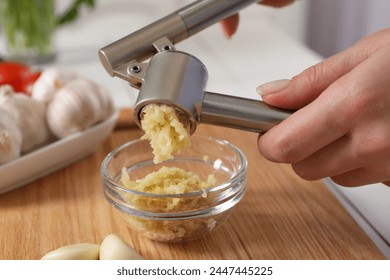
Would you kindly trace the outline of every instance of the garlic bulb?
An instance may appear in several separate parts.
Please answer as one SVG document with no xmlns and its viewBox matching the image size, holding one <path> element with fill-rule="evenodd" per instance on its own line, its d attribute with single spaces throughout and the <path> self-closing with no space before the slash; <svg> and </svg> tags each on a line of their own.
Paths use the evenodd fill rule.
<svg viewBox="0 0 390 280">
<path fill-rule="evenodd" d="M 22 135 L 22 143 L 21 150 L 23 154 L 31 150 L 47 143 L 50 138 L 50 133 L 47 126 L 45 116 L 45 106 L 41 103 L 24 94 L 20 94 L 14 93 L 12 87 L 8 85 L 0 86 L 0 106 L 8 112 L 13 118 Z"/>
<path fill-rule="evenodd" d="M 59 138 L 63 138 L 75 132 L 81 131 L 109 117 L 113 111 L 113 103 L 108 93 L 104 88 L 90 80 L 79 78 L 68 83 L 62 88 L 56 92 L 52 100 L 47 106 L 46 116 L 47 122 L 53 134 Z"/>
<path fill-rule="evenodd" d="M 77 78 L 77 73 L 72 70 L 68 69 L 54 68 L 48 68 L 42 72 L 40 76 L 34 84 L 32 90 L 31 97 L 46 104 L 51 101 L 56 91 L 61 88 L 67 83 L 72 80 Z"/>
<path fill-rule="evenodd" d="M 4 108 L 0 107 L 0 164 L 2 164 L 12 160 L 20 156 L 21 152 L 22 136 L 20 131 L 11 115 L 7 112 Z"/>
</svg>

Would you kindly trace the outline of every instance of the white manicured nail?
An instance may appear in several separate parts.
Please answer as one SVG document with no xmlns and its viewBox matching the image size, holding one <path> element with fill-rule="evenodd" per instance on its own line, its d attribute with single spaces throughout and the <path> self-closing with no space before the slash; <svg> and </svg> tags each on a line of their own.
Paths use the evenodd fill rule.
<svg viewBox="0 0 390 280">
<path fill-rule="evenodd" d="M 278 80 L 266 83 L 256 88 L 257 92 L 262 96 L 264 96 L 278 92 L 286 88 L 287 88 L 290 83 L 290 80 L 286 79 L 281 79 L 283 80 Z"/>
</svg>

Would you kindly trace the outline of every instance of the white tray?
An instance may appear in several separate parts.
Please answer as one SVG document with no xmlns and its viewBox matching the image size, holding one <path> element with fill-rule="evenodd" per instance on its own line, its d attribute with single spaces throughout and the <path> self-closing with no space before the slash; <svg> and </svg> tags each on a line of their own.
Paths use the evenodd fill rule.
<svg viewBox="0 0 390 280">
<path fill-rule="evenodd" d="M 93 126 L 82 132 L 75 133 L 63 139 L 54 142 L 3 165 L 0 165 L 0 194 L 10 191 L 47 175 L 81 159 L 94 151 L 97 146 L 110 135 L 114 128 L 119 115 L 118 111 L 104 121 Z"/>
</svg>

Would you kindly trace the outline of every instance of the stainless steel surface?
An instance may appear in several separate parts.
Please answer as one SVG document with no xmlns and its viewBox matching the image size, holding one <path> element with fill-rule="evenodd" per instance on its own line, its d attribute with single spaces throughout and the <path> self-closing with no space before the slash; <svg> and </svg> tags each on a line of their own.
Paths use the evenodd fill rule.
<svg viewBox="0 0 390 280">
<path fill-rule="evenodd" d="M 128 76 L 128 66 L 136 62 L 140 62 L 158 53 L 154 43 L 165 37 L 169 41 L 175 44 L 230 15 L 231 15 L 251 4 L 260 1 L 256 0 L 200 0 L 192 3 L 155 22 L 100 49 L 98 53 L 100 61 L 108 73 L 112 76 L 116 76 L 131 82 Z"/>
<path fill-rule="evenodd" d="M 186 53 L 175 51 L 167 51 L 156 54 L 151 60 L 144 76 L 144 82 L 139 93 L 134 110 L 134 119 L 138 126 L 141 126 L 140 122 L 142 118 L 142 111 L 145 106 L 149 104 L 165 104 L 174 107 L 183 117 L 189 121 L 191 134 L 195 132 L 197 124 L 201 123 L 205 123 L 258 132 L 262 133 L 265 132 L 289 116 L 291 112 L 269 106 L 260 101 L 207 92 L 204 91 L 208 76 L 206 68 L 200 60 Z"/>
<path fill-rule="evenodd" d="M 189 121 L 191 135 L 195 130 L 199 118 L 198 114 L 204 95 L 204 88 L 206 84 L 208 76 L 206 68 L 200 60 L 188 54 L 176 51 L 166 51 L 157 54 L 151 58 L 144 77 L 144 82 L 140 90 L 134 109 L 134 119 L 139 127 L 142 116 L 142 109 L 149 104 L 166 104 L 175 107 Z"/>
<path fill-rule="evenodd" d="M 214 93 L 206 92 L 203 100 L 199 122 L 239 129 L 263 133 L 290 116 L 291 111 L 281 109 L 270 106 L 261 101 Z"/>
<path fill-rule="evenodd" d="M 155 42 L 164 37 L 175 43 L 187 38 L 187 32 L 186 27 L 180 16 L 174 13 L 173 13 L 141 29 L 118 40 L 100 49 L 98 53 L 100 61 L 108 73 L 112 76 L 117 76 L 123 79 L 127 79 L 126 74 L 127 64 L 136 61 L 140 62 L 154 55 L 157 51 L 154 46 Z"/>
<path fill-rule="evenodd" d="M 147 104 L 166 104 L 174 107 L 184 119 L 188 120 L 191 135 L 195 130 L 198 123 L 206 123 L 259 132 L 266 131 L 289 116 L 290 112 L 268 106 L 263 102 L 213 93 L 205 93 L 204 89 L 208 76 L 206 68 L 200 60 L 186 53 L 175 51 L 174 44 L 235 13 L 258 0 L 203 0 L 194 2 L 179 10 L 99 50 L 99 59 L 109 74 L 129 81 L 131 86 L 141 89 L 134 109 L 134 118 L 137 125 L 141 127 L 142 111 Z M 143 60 L 152 56 L 149 63 L 142 63 Z"/>
<path fill-rule="evenodd" d="M 201 0 L 193 3 L 176 12 L 179 16 L 180 15 L 187 28 L 188 37 L 193 35 L 202 30 L 213 24 L 218 22 L 223 19 L 238 12 L 251 4 L 256 3 L 262 1 L 256 0 Z"/>
<path fill-rule="evenodd" d="M 127 68 L 122 70 L 126 72 L 126 80 L 135 88 L 140 89 L 144 80 L 144 77 L 149 64 L 147 63 L 139 63 L 135 61 L 133 61 L 126 65 Z"/>
</svg>

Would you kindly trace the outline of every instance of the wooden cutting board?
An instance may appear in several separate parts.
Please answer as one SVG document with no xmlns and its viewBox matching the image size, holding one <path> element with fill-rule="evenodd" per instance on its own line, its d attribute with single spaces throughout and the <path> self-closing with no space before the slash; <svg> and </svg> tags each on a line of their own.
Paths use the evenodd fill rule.
<svg viewBox="0 0 390 280">
<path fill-rule="evenodd" d="M 48 252 L 62 246 L 83 242 L 100 243 L 107 234 L 120 233 L 125 240 L 147 259 L 384 259 L 384 257 L 367 236 L 321 181 L 310 182 L 302 180 L 294 173 L 289 165 L 271 163 L 263 158 L 257 151 L 256 143 L 257 135 L 253 133 L 206 125 L 200 125 L 196 132 L 226 139 L 239 147 L 246 154 L 249 164 L 247 190 L 244 197 L 235 209 L 226 224 L 209 236 L 203 239 L 181 244 L 161 243 L 145 239 L 126 227 L 118 213 L 106 201 L 103 194 L 100 173 L 100 165 L 105 156 L 113 149 L 130 140 L 140 137 L 142 133 L 131 120 L 131 110 L 123 110 L 116 129 L 96 150 L 93 154 L 70 166 L 18 189 L 0 196 L 0 259 L 38 259 Z"/>
</svg>

